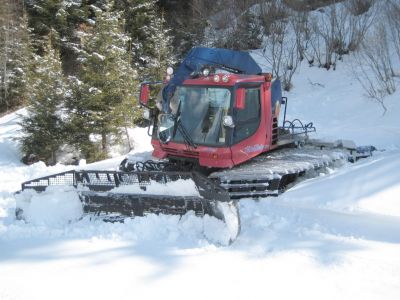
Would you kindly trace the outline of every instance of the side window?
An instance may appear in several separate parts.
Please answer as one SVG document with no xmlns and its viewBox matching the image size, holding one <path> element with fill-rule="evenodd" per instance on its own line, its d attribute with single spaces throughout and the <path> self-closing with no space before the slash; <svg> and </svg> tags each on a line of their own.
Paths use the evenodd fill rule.
<svg viewBox="0 0 400 300">
<path fill-rule="evenodd" d="M 233 142 L 237 143 L 241 141 L 254 134 L 257 130 L 259 126 L 260 122 L 260 88 L 250 88 L 246 89 L 245 98 L 245 109 L 236 109 L 235 120 L 235 126 L 233 138 Z"/>
</svg>

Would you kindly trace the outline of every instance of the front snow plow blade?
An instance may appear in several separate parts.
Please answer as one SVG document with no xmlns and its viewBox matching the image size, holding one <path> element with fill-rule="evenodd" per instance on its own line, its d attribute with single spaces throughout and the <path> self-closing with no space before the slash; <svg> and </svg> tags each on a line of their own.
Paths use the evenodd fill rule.
<svg viewBox="0 0 400 300">
<path fill-rule="evenodd" d="M 76 190 L 82 203 L 84 213 L 99 216 L 106 221 L 120 221 L 127 217 L 142 216 L 149 214 L 183 215 L 190 211 L 194 212 L 196 216 L 201 217 L 207 215 L 212 216 L 224 222 L 229 229 L 231 242 L 236 238 L 240 230 L 240 220 L 236 201 L 231 200 L 228 193 L 209 179 L 195 172 L 137 172 L 73 170 L 24 182 L 22 186 L 22 191 L 31 189 L 42 193 L 48 186 L 73 186 Z M 17 218 L 23 218 L 23 212 L 21 207 L 17 207 L 16 212 Z"/>
</svg>

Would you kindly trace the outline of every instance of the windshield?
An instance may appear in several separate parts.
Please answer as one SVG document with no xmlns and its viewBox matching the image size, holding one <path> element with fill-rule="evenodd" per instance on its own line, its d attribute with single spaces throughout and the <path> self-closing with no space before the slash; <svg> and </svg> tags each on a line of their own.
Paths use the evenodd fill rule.
<svg viewBox="0 0 400 300">
<path fill-rule="evenodd" d="M 222 124 L 223 117 L 228 113 L 231 98 L 231 94 L 230 90 L 226 88 L 206 87 L 192 87 L 178 87 L 175 92 L 174 96 L 171 100 L 171 109 L 173 114 L 179 115 L 181 123 L 195 144 L 218 145 L 225 145 L 226 134 L 224 126 Z M 183 142 L 182 133 L 178 130 L 172 140 L 178 142 Z"/>
</svg>

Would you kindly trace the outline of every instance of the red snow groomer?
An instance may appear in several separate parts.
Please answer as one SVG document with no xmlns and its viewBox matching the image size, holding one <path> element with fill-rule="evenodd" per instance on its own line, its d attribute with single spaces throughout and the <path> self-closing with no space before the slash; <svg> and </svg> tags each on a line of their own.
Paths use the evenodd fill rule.
<svg viewBox="0 0 400 300">
<path fill-rule="evenodd" d="M 72 171 L 30 181 L 23 184 L 22 189 L 44 190 L 48 185 L 68 184 L 76 187 L 84 206 L 85 212 L 99 214 L 106 218 L 119 218 L 129 216 L 142 216 L 148 213 L 183 214 L 191 210 L 199 216 L 206 214 L 214 216 L 226 222 L 234 239 L 241 229 L 237 204 L 238 199 L 277 195 L 303 176 L 317 174 L 326 167 L 345 160 L 352 160 L 369 155 L 372 148 L 357 148 L 350 142 L 325 143 L 308 140 L 308 133 L 316 131 L 312 123 L 304 125 L 300 120 L 286 121 L 287 99 L 282 96 L 280 79 L 272 79 L 271 73 L 264 73 L 248 53 L 224 49 L 192 48 L 175 72 L 169 67 L 166 82 L 146 82 L 141 85 L 140 102 L 145 108 L 145 115 L 151 122 L 149 129 L 152 137 L 153 155 L 157 160 L 138 162 L 129 156 L 121 163 L 120 171 Z M 190 181 L 195 191 L 184 194 L 176 183 L 188 186 Z M 153 100 L 150 96 L 151 91 L 162 84 L 161 91 Z M 160 193 L 153 185 L 161 184 L 172 187 Z M 23 216 L 23 207 L 17 209 L 17 216 Z M 278 124 L 280 114 L 284 119 Z M 281 114 L 281 105 L 285 106 Z"/>
</svg>

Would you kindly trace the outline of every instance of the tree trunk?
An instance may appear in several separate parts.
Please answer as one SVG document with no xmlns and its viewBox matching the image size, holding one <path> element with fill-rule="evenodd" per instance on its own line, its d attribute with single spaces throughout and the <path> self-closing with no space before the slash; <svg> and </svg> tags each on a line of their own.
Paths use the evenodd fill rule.
<svg viewBox="0 0 400 300">
<path fill-rule="evenodd" d="M 128 129 L 129 128 L 125 125 L 124 127 L 126 136 L 127 138 L 128 143 L 129 151 L 133 150 L 133 146 L 132 146 L 130 137 Z"/>
<path fill-rule="evenodd" d="M 103 132 L 102 135 L 102 151 L 106 156 L 107 152 L 107 136 L 105 132 Z"/>
<path fill-rule="evenodd" d="M 52 150 L 51 152 L 51 156 L 49 165 L 55 165 L 57 163 L 56 158 L 56 150 Z"/>
</svg>

